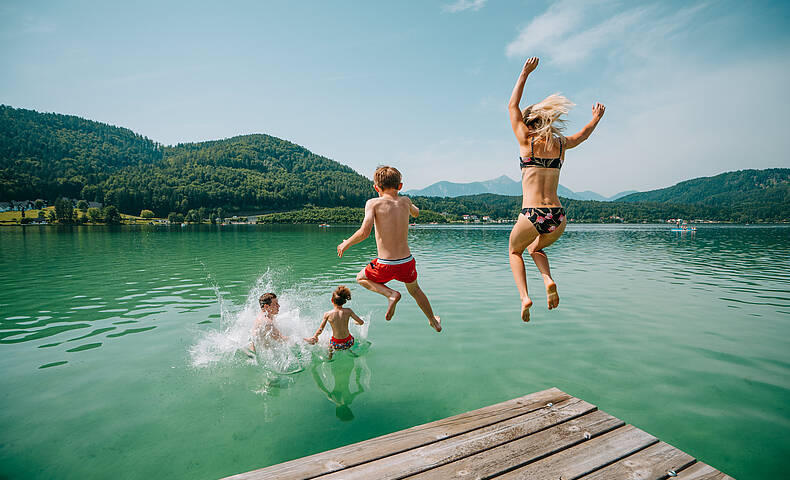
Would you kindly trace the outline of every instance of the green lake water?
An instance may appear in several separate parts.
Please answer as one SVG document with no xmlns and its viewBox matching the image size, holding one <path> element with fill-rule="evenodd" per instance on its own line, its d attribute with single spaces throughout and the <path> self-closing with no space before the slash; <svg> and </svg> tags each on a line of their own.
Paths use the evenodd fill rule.
<svg viewBox="0 0 790 480">
<path fill-rule="evenodd" d="M 421 284 L 443 322 L 444 332 L 434 333 L 412 299 L 405 295 L 392 322 L 384 322 L 385 299 L 358 286 L 353 277 L 376 253 L 372 237 L 337 259 L 335 247 L 353 228 L 302 226 L 0 228 L 0 478 L 215 478 L 254 469 L 374 437 L 555 386 L 666 441 L 738 479 L 786 478 L 790 443 L 790 227 L 700 226 L 695 235 L 672 233 L 667 226 L 571 225 L 559 242 L 547 249 L 561 298 L 560 308 L 548 312 L 540 278 L 530 260 L 527 275 L 535 305 L 530 324 L 519 321 L 519 301 L 506 258 L 509 227 L 415 227 L 409 235 Z M 237 354 L 254 320 L 254 298 L 268 290 L 277 292 L 282 307 L 277 326 L 295 338 L 313 333 L 338 284 L 352 287 L 350 306 L 367 321 L 365 327 L 352 329 L 362 347 L 357 358 L 343 352 L 330 363 L 322 361 L 323 348 L 296 345 L 267 353 L 255 363 Z"/>
</svg>

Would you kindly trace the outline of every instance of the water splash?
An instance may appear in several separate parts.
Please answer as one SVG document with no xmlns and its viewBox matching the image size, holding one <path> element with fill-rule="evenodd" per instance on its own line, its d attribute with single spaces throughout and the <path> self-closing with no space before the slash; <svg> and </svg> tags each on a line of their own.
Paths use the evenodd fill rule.
<svg viewBox="0 0 790 480">
<path fill-rule="evenodd" d="M 325 292 L 317 293 L 314 284 L 285 285 L 277 271 L 269 269 L 258 278 L 248 294 L 244 304 L 236 309 L 232 303 L 223 298 L 220 286 L 210 279 L 220 308 L 219 328 L 202 333 L 190 349 L 191 365 L 198 368 L 231 364 L 256 364 L 271 372 L 278 374 L 289 374 L 298 372 L 309 366 L 313 359 L 322 360 L 326 357 L 331 328 L 327 328 L 319 338 L 319 342 L 314 346 L 307 344 L 302 338 L 312 336 L 328 303 L 333 286 L 328 286 Z M 284 342 L 275 342 L 268 346 L 256 345 L 255 354 L 250 356 L 251 333 L 260 310 L 258 299 L 265 292 L 276 292 L 281 309 L 275 319 L 275 326 L 288 340 Z M 369 323 L 367 319 L 364 325 L 358 326 L 352 322 L 351 331 L 362 345 L 366 344 Z"/>
</svg>

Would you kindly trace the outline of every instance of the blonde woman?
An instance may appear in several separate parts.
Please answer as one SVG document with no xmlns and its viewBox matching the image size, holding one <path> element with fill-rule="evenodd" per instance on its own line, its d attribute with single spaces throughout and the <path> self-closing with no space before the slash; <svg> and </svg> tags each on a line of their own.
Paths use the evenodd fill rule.
<svg viewBox="0 0 790 480">
<path fill-rule="evenodd" d="M 557 193 L 560 170 L 564 162 L 565 151 L 579 145 L 589 137 L 604 114 L 605 107 L 597 102 L 592 108 L 593 119 L 579 132 L 566 138 L 561 135 L 564 120 L 559 118 L 566 114 L 573 105 L 568 99 L 557 94 L 551 95 L 540 102 L 529 106 L 522 111 L 519 106 L 527 76 L 538 67 L 539 58 L 533 57 L 527 60 L 513 90 L 508 107 L 511 126 L 519 144 L 523 195 L 521 214 L 511 232 L 509 242 L 509 260 L 514 279 L 520 295 L 522 304 L 521 315 L 523 321 L 529 321 L 530 314 L 529 310 L 533 303 L 528 294 L 523 253 L 526 249 L 541 273 L 544 281 L 549 309 L 557 308 L 559 301 L 557 287 L 551 275 L 548 259 L 543 249 L 556 241 L 564 232 L 567 221 Z"/>
</svg>

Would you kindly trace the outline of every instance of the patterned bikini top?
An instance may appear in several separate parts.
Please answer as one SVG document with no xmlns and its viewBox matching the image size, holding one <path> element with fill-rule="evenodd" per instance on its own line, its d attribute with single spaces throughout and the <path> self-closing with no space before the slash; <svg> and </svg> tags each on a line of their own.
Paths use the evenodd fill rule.
<svg viewBox="0 0 790 480">
<path fill-rule="evenodd" d="M 560 155 L 556 158 L 538 158 L 534 157 L 534 136 L 531 140 L 531 151 L 533 155 L 525 158 L 519 157 L 521 168 L 533 167 L 548 168 L 553 168 L 560 169 L 563 163 L 562 154 L 563 143 L 560 139 Z"/>
</svg>

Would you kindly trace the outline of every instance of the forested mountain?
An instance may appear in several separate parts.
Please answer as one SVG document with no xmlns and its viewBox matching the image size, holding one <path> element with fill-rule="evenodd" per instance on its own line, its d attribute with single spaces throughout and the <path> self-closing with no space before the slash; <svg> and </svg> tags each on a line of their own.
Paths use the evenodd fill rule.
<svg viewBox="0 0 790 480">
<path fill-rule="evenodd" d="M 129 130 L 83 119 L 79 117 L 59 114 L 42 114 L 37 112 L 0 105 L 0 201 L 42 198 L 52 200 L 60 196 L 75 198 L 80 197 L 82 188 L 86 185 L 98 185 L 116 172 L 130 166 L 149 168 L 162 160 L 163 150 L 162 146 Z"/>
<path fill-rule="evenodd" d="M 752 169 L 729 172 L 710 177 L 702 177 L 681 182 L 673 186 L 661 189 L 636 193 L 622 197 L 619 201 L 628 202 L 667 202 L 692 204 L 701 203 L 712 205 L 729 205 L 734 203 L 758 201 L 781 202 L 790 202 L 790 168 L 775 168 L 759 170 Z"/>
<path fill-rule="evenodd" d="M 152 210 L 159 216 L 202 208 L 211 210 L 221 208 L 227 213 L 242 211 L 273 212 L 306 210 L 302 212 L 271 218 L 292 221 L 325 215 L 326 211 L 316 207 L 357 207 L 353 210 L 343 210 L 343 218 L 359 215 L 366 199 L 374 195 L 371 181 L 347 167 L 290 142 L 262 134 L 166 147 L 129 130 L 75 117 L 0 106 L 0 201 L 44 199 L 52 203 L 59 197 L 78 198 L 116 206 L 123 213 L 136 214 L 145 209 Z M 562 198 L 570 218 L 579 221 L 660 221 L 671 218 L 748 222 L 790 221 L 790 168 L 731 172 L 712 177 L 689 180 L 668 188 L 628 195 L 614 202 L 585 201 Z M 447 197 L 413 196 L 415 202 L 426 214 L 422 221 L 453 220 L 467 214 L 503 219 L 515 219 L 520 208 L 520 189 L 513 188 L 511 196 L 488 194 Z M 489 182 L 493 184 L 519 184 L 506 176 Z M 447 216 L 435 217 L 431 212 L 446 212 Z M 560 196 L 567 195 L 568 189 L 559 189 Z"/>
<path fill-rule="evenodd" d="M 173 211 L 184 212 L 199 207 L 214 208 L 221 207 L 228 211 L 296 209 L 308 204 L 322 206 L 359 206 L 374 193 L 371 181 L 343 165 L 313 153 L 295 144 L 267 135 L 247 135 L 221 140 L 164 147 L 129 130 L 66 115 L 46 114 L 0 105 L 0 201 L 42 198 L 51 201 L 62 196 L 115 205 L 123 212 L 132 213 L 149 208 L 161 216 Z"/>
<path fill-rule="evenodd" d="M 569 219 L 578 222 L 662 222 L 672 218 L 681 218 L 689 220 L 698 220 L 753 223 L 762 222 L 790 222 L 790 198 L 776 203 L 764 203 L 760 205 L 742 204 L 722 205 L 688 204 L 664 202 L 644 202 L 596 201 L 561 198 Z M 487 215 L 495 219 L 516 219 L 521 208 L 521 197 L 489 194 L 448 198 L 426 197 L 411 197 L 418 207 L 449 214 L 455 219 L 465 214 L 480 216 Z"/>
</svg>

